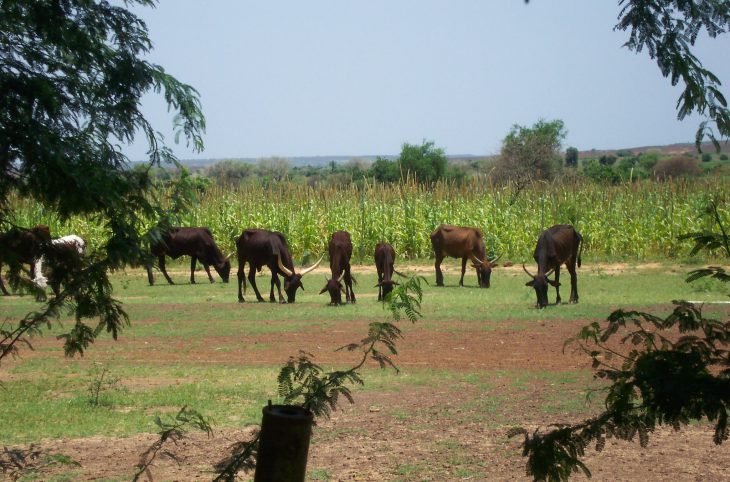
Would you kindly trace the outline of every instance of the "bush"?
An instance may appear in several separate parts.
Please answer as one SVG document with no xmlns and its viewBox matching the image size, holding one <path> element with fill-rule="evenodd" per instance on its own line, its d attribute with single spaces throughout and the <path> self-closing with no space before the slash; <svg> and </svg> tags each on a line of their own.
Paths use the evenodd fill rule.
<svg viewBox="0 0 730 482">
<path fill-rule="evenodd" d="M 599 162 L 600 164 L 605 166 L 609 166 L 613 165 L 616 161 L 617 158 L 614 156 L 608 155 L 604 155 L 599 158 Z"/>
<path fill-rule="evenodd" d="M 723 161 L 727 161 L 728 159 L 728 155 L 724 153 L 719 156 L 719 159 Z"/>
<path fill-rule="evenodd" d="M 698 160 L 687 156 L 675 156 L 661 161 L 656 165 L 654 171 L 655 177 L 659 180 L 663 180 L 669 178 L 674 178 L 686 176 L 696 176 L 700 174 L 701 170 L 698 164 Z"/>
<path fill-rule="evenodd" d="M 569 147 L 566 151 L 565 156 L 565 165 L 569 167 L 577 167 L 578 162 L 578 158 L 579 152 L 577 148 L 573 147 Z"/>
<path fill-rule="evenodd" d="M 708 153 L 703 153 L 701 157 L 702 162 L 710 162 L 712 159 L 712 155 Z"/>
<path fill-rule="evenodd" d="M 645 152 L 640 154 L 638 158 L 638 162 L 639 166 L 647 172 L 651 172 L 658 162 L 660 156 L 658 152 Z"/>
<path fill-rule="evenodd" d="M 598 161 L 593 160 L 583 166 L 583 175 L 587 178 L 595 182 L 612 184 L 616 184 L 620 182 L 621 178 L 618 173 L 613 170 L 610 166 L 603 164 Z"/>
</svg>

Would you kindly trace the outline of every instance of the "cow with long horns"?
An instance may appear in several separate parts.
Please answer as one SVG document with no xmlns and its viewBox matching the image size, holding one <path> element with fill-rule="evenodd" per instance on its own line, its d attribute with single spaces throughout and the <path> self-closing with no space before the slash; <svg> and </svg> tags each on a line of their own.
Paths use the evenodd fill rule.
<svg viewBox="0 0 730 482">
<path fill-rule="evenodd" d="M 217 246 L 210 230 L 204 227 L 171 227 L 161 238 L 158 242 L 152 244 L 150 248 L 153 255 L 158 257 L 158 265 L 169 284 L 175 284 L 166 271 L 165 262 L 165 255 L 175 259 L 184 255 L 191 256 L 191 265 L 190 280 L 191 284 L 195 284 L 194 274 L 197 261 L 201 262 L 211 283 L 215 282 L 208 267 L 212 265 L 225 283 L 228 282 L 231 268 L 230 259 L 232 253 L 225 258 Z M 148 281 L 150 285 L 154 284 L 151 262 L 147 264 Z"/>
<path fill-rule="evenodd" d="M 561 304 L 559 289 L 560 284 L 559 279 L 561 264 L 565 264 L 571 277 L 571 286 L 570 303 L 578 303 L 578 299 L 576 266 L 581 267 L 582 242 L 584 238 L 570 225 L 555 225 L 542 232 L 538 240 L 533 256 L 538 266 L 536 275 L 529 272 L 523 262 L 523 269 L 532 279 L 526 285 L 534 288 L 537 296 L 537 307 L 541 309 L 548 305 L 548 284 L 554 286 L 556 290 L 556 304 Z M 548 278 L 554 272 L 555 274 L 554 281 Z"/>
<path fill-rule="evenodd" d="M 245 229 L 241 235 L 235 238 L 238 261 L 238 302 L 244 302 L 243 294 L 246 287 L 244 272 L 245 263 L 249 262 L 249 269 L 248 278 L 259 302 L 265 301 L 260 294 L 255 282 L 256 271 L 260 271 L 264 265 L 272 272 L 270 298 L 270 302 L 277 302 L 274 293 L 274 285 L 278 289 L 279 303 L 295 303 L 296 292 L 299 288 L 304 289 L 301 281 L 303 277 L 317 267 L 321 262 L 324 256 L 312 266 L 298 273 L 295 272 L 292 258 L 288 248 L 287 241 L 282 233 L 260 229 Z M 287 294 L 287 301 L 283 298 L 278 274 L 284 276 L 284 290 Z"/>
<path fill-rule="evenodd" d="M 378 301 L 384 301 L 386 297 L 399 283 L 393 280 L 393 274 L 396 273 L 403 276 L 394 269 L 394 262 L 396 255 L 394 248 L 388 243 L 380 242 L 375 246 L 374 257 L 378 279 L 378 284 L 375 286 L 379 288 Z"/>
<path fill-rule="evenodd" d="M 327 280 L 325 285 L 320 292 L 320 294 L 328 292 L 331 298 L 330 305 L 338 305 L 342 304 L 341 292 L 345 292 L 347 302 L 355 303 L 355 296 L 352 287 L 353 280 L 350 270 L 350 262 L 353 248 L 350 235 L 347 231 L 338 231 L 333 233 L 328 245 L 330 261 L 331 279 Z"/>
<path fill-rule="evenodd" d="M 430 236 L 435 256 L 436 286 L 443 286 L 443 275 L 440 268 L 441 263 L 446 256 L 462 259 L 461 279 L 458 285 L 463 286 L 463 282 L 467 261 L 470 260 L 477 273 L 478 283 L 481 288 L 489 288 L 492 269 L 498 266 L 496 262 L 501 256 L 497 256 L 491 259 L 487 258 L 485 246 L 481 230 L 469 227 L 460 227 L 441 224 Z"/>
</svg>

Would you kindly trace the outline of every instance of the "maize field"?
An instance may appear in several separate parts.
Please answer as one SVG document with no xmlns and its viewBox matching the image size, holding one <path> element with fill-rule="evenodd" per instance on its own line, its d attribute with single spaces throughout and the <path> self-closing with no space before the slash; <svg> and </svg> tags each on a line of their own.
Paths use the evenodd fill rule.
<svg viewBox="0 0 730 482">
<path fill-rule="evenodd" d="M 720 197 L 729 191 L 727 179 L 677 180 L 665 182 L 639 182 L 614 186 L 591 184 L 536 183 L 521 190 L 511 186 L 494 186 L 480 178 L 460 185 L 445 183 L 426 185 L 410 182 L 398 184 L 367 184 L 363 187 L 314 187 L 286 182 L 263 186 L 244 186 L 232 189 L 215 186 L 199 196 L 191 209 L 181 214 L 181 226 L 207 226 L 213 233 L 223 253 L 235 251 L 234 238 L 247 228 L 255 227 L 280 231 L 286 236 L 295 259 L 305 263 L 326 252 L 330 234 L 338 230 L 347 230 L 352 234 L 355 262 L 370 262 L 375 245 L 382 240 L 392 243 L 399 256 L 412 259 L 432 257 L 429 234 L 441 223 L 477 227 L 483 231 L 488 254 L 500 254 L 515 262 L 530 261 L 539 232 L 555 223 L 573 224 L 584 237 L 584 256 L 597 261 L 665 259 L 686 256 L 691 246 L 690 242 L 677 240 L 680 234 L 711 228 L 710 220 L 700 216 L 709 197 Z M 106 230 L 93 218 L 74 217 L 64 221 L 38 203 L 14 197 L 11 201 L 16 215 L 15 224 L 29 226 L 41 223 L 49 225 L 54 236 L 75 233 L 85 238 L 92 248 L 104 244 Z M 724 222 L 730 219 L 727 203 L 719 203 Z M 145 225 L 152 227 L 156 220 L 145 220 Z"/>
</svg>

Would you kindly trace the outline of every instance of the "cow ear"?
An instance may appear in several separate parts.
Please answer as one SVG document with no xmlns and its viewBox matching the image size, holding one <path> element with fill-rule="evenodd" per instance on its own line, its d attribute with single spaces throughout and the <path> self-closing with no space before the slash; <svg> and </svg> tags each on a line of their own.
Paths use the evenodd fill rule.
<svg viewBox="0 0 730 482">
<path fill-rule="evenodd" d="M 530 287 L 531 287 L 535 286 L 534 285 L 535 280 L 534 279 L 529 281 L 524 285 Z"/>
<path fill-rule="evenodd" d="M 326 284 L 319 293 L 320 294 L 322 294 L 326 292 L 327 291 L 327 287 Z"/>
<path fill-rule="evenodd" d="M 558 288 L 561 284 L 558 282 L 554 280 L 549 280 L 548 278 L 548 283 L 554 287 Z"/>
<path fill-rule="evenodd" d="M 490 267 L 494 268 L 499 266 L 499 264 L 497 263 L 495 263 L 490 265 L 492 266 Z"/>
</svg>

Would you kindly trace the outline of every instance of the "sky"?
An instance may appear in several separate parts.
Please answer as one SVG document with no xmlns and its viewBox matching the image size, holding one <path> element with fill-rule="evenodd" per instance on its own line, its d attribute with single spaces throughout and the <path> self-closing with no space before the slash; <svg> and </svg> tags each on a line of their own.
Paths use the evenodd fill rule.
<svg viewBox="0 0 730 482">
<path fill-rule="evenodd" d="M 526 6 L 522 0 L 258 0 L 160 0 L 158 7 L 133 9 L 147 24 L 154 49 L 147 58 L 199 91 L 206 121 L 205 150 L 200 154 L 173 142 L 172 117 L 160 95 L 145 96 L 142 110 L 180 159 L 349 155 L 398 155 L 402 144 L 431 140 L 450 155 L 489 155 L 498 153 L 503 138 L 514 124 L 530 126 L 540 119 L 563 119 L 568 132 L 563 147 L 574 146 L 580 150 L 625 148 L 693 141 L 699 117 L 677 121 L 675 105 L 681 90 L 664 77 L 646 52 L 636 54 L 622 46 L 629 34 L 613 30 L 620 8 L 617 0 L 533 0 Z M 705 66 L 724 80 L 723 91 L 729 98 L 730 72 L 730 36 L 716 38 L 700 37 L 694 51 Z M 126 151 L 133 160 L 144 159 L 145 147 L 137 143 Z"/>
</svg>

